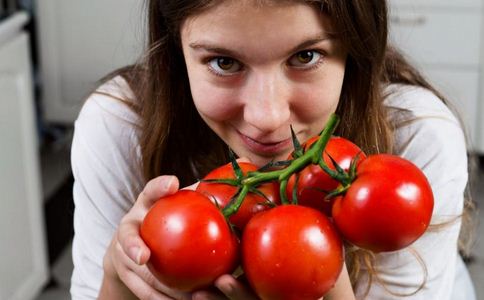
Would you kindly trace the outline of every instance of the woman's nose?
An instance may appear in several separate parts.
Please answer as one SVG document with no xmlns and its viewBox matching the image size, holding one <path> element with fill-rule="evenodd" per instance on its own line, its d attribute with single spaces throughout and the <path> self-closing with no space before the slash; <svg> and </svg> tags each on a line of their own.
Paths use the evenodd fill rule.
<svg viewBox="0 0 484 300">
<path fill-rule="evenodd" d="M 271 132 L 285 125 L 289 126 L 290 110 L 290 101 L 289 84 L 282 74 L 276 73 L 266 72 L 262 72 L 258 74 L 252 74 L 246 83 L 245 90 L 243 94 L 244 100 L 244 120 L 251 125 L 263 132 Z"/>
</svg>

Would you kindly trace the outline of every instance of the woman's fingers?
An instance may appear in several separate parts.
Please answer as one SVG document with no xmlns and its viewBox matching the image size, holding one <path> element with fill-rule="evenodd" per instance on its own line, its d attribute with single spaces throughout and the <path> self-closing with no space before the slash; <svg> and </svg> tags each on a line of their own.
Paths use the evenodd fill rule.
<svg viewBox="0 0 484 300">
<path fill-rule="evenodd" d="M 138 298 L 143 299 L 178 299 L 182 300 L 191 299 L 191 296 L 187 293 L 176 291 L 164 285 L 156 279 L 146 265 L 139 265 L 132 261 L 126 254 L 119 243 L 113 246 L 115 247 L 117 263 L 117 272 L 119 277 Z"/>
<path fill-rule="evenodd" d="M 189 186 L 183 188 L 183 190 L 190 190 L 195 191 L 197 188 L 199 184 L 199 181 L 197 181 L 197 182 Z"/>
<path fill-rule="evenodd" d="M 199 181 L 198 181 L 193 184 L 189 186 L 182 188 L 185 190 L 196 190 L 198 185 L 199 185 Z M 250 163 L 250 160 L 247 158 L 239 158 L 238 157 L 237 162 L 241 163 L 239 162 L 245 162 Z"/>
<path fill-rule="evenodd" d="M 191 299 L 191 295 L 180 292 L 176 292 L 165 287 L 164 289 L 158 289 L 149 284 L 145 279 L 139 276 L 137 272 L 132 271 L 128 271 L 124 273 L 124 278 L 120 278 L 125 282 L 131 282 L 130 291 L 137 297 L 142 300 L 174 300 L 172 299 L 181 300 L 186 300 Z"/>
<path fill-rule="evenodd" d="M 183 292 L 174 290 L 164 285 L 158 281 L 150 271 L 146 264 L 149 260 L 150 255 L 150 251 L 141 238 L 139 232 L 141 224 L 149 209 L 161 198 L 174 193 L 178 190 L 179 184 L 178 179 L 174 176 L 160 176 L 148 182 L 131 209 L 121 220 L 118 229 L 108 250 L 104 262 L 104 269 L 110 274 L 110 278 L 122 283 L 122 286 L 126 287 L 137 297 L 144 300 L 159 299 L 181 299 L 179 300 L 191 299 L 191 295 Z"/>
<path fill-rule="evenodd" d="M 124 283 L 129 283 L 129 288 L 132 293 L 138 298 L 142 300 L 168 300 L 173 298 L 167 296 L 156 290 L 152 287 L 134 272 L 132 271 L 128 271 L 120 274 L 120 278 Z"/>
<path fill-rule="evenodd" d="M 141 222 L 152 205 L 162 197 L 172 194 L 178 190 L 179 184 L 178 179 L 174 176 L 165 175 L 153 179 L 147 183 L 144 189 L 139 196 L 131 210 L 123 218 L 119 226 L 118 234 L 117 238 L 122 247 L 125 252 L 132 260 L 138 264 L 145 264 L 148 260 L 150 255 L 150 251 L 139 235 L 139 229 Z"/>
<path fill-rule="evenodd" d="M 163 175 L 153 179 L 148 182 L 136 201 L 135 206 L 140 206 L 146 210 L 147 210 L 160 198 L 174 193 L 178 190 L 179 186 L 179 182 L 176 176 L 167 175 Z M 144 215 L 141 216 L 144 217 Z"/>
<path fill-rule="evenodd" d="M 226 274 L 221 276 L 216 280 L 214 284 L 224 295 L 230 299 L 237 300 L 242 300 L 259 299 L 248 287 L 238 280 L 231 275 Z"/>
<path fill-rule="evenodd" d="M 249 158 L 245 157 L 241 157 L 235 160 L 240 163 L 241 162 L 251 163 L 251 160 Z"/>
<path fill-rule="evenodd" d="M 206 290 L 202 291 L 199 291 L 195 292 L 192 296 L 192 300 L 227 300 L 227 297 L 223 294 L 219 292 L 209 291 L 204 291 Z"/>
</svg>

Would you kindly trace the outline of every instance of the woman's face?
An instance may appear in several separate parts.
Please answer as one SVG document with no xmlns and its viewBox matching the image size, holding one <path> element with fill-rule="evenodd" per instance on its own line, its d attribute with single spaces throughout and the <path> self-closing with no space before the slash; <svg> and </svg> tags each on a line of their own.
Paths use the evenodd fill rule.
<svg viewBox="0 0 484 300">
<path fill-rule="evenodd" d="M 336 110 L 344 77 L 346 54 L 338 39 L 331 34 L 331 25 L 327 16 L 323 15 L 314 7 L 301 3 L 267 4 L 263 5 L 248 1 L 226 1 L 202 13 L 187 19 L 181 27 L 181 39 L 194 103 L 203 120 L 241 157 L 247 157 L 257 164 L 262 165 L 272 160 L 284 160 L 293 149 L 290 128 L 291 124 L 300 142 L 320 133 L 330 115 Z"/>
</svg>

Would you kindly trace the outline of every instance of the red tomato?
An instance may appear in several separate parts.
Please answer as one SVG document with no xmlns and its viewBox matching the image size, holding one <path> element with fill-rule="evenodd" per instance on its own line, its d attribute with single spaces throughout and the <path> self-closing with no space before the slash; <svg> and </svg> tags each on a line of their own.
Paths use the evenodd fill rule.
<svg viewBox="0 0 484 300">
<path fill-rule="evenodd" d="M 249 284 L 261 299 L 294 300 L 319 299 L 333 287 L 341 271 L 344 262 L 342 241 L 327 217 L 317 210 L 307 207 L 295 205 L 283 205 L 258 214 L 251 219 L 243 232 L 241 244 L 242 250 L 242 265 Z"/>
<path fill-rule="evenodd" d="M 297 187 L 297 198 L 300 205 L 312 207 L 323 212 L 328 216 L 331 216 L 331 208 L 333 203 L 333 199 L 325 199 L 327 194 L 335 189 L 339 186 L 339 182 L 331 177 L 318 165 L 309 165 L 300 172 Z M 352 161 L 358 153 L 358 165 L 366 156 L 358 146 L 346 139 L 341 137 L 331 137 L 324 151 L 323 158 L 328 167 L 334 170 L 335 168 L 329 156 L 331 156 L 339 166 L 347 172 L 349 169 Z M 286 191 L 288 199 L 292 200 L 292 195 L 296 179 L 296 175 L 292 175 L 289 180 Z M 305 144 L 304 149 L 307 150 L 314 143 L 318 140 L 319 136 L 316 136 L 309 139 Z"/>
<path fill-rule="evenodd" d="M 431 187 L 422 171 L 411 162 L 397 156 L 382 154 L 369 156 L 358 166 L 356 178 L 344 195 L 336 198 L 333 206 L 332 213 L 335 224 L 343 236 L 350 242 L 356 245 L 376 252 L 385 251 L 393 251 L 401 249 L 411 244 L 423 234 L 429 225 L 433 208 L 433 195 Z"/>
<path fill-rule="evenodd" d="M 232 273 L 238 262 L 238 243 L 236 238 L 219 209 L 205 196 L 194 191 L 181 190 L 176 193 L 161 199 L 155 203 L 143 220 L 140 230 L 140 235 L 151 251 L 151 255 L 148 266 L 158 279 L 169 287 L 184 291 L 191 291 L 210 286 L 216 278 L 223 274 Z"/>
<path fill-rule="evenodd" d="M 240 229 L 243 229 L 252 216 L 260 212 L 271 208 L 268 201 L 276 204 L 280 204 L 279 185 L 277 182 L 268 182 L 257 187 L 257 190 L 263 193 L 266 197 L 250 192 L 248 193 L 238 211 L 229 218 L 231 223 Z M 206 195 L 211 199 L 217 202 L 220 207 L 225 207 L 230 201 L 237 191 L 237 187 L 227 184 L 201 181 L 196 190 Z M 202 179 L 235 179 L 236 176 L 231 163 L 230 163 L 213 170 Z M 244 162 L 240 162 L 239 165 L 244 175 L 251 171 L 257 171 L 257 166 L 251 163 Z"/>
</svg>

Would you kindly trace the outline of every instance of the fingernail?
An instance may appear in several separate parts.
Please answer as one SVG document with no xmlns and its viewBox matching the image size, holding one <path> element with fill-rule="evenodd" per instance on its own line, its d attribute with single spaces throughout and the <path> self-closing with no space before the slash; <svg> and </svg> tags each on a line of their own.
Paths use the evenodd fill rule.
<svg viewBox="0 0 484 300">
<path fill-rule="evenodd" d="M 132 247 L 128 249 L 128 254 L 130 258 L 131 259 L 137 264 L 139 265 L 140 263 L 141 255 L 141 251 L 139 247 L 135 246 Z"/>
<path fill-rule="evenodd" d="M 234 295 L 234 291 L 235 289 L 234 285 L 230 284 L 228 284 L 224 285 L 221 289 L 221 291 L 227 296 L 232 296 Z"/>
<path fill-rule="evenodd" d="M 174 180 L 174 177 L 173 176 L 169 176 L 165 182 L 164 188 L 166 189 L 164 190 L 169 190 Z"/>
</svg>

